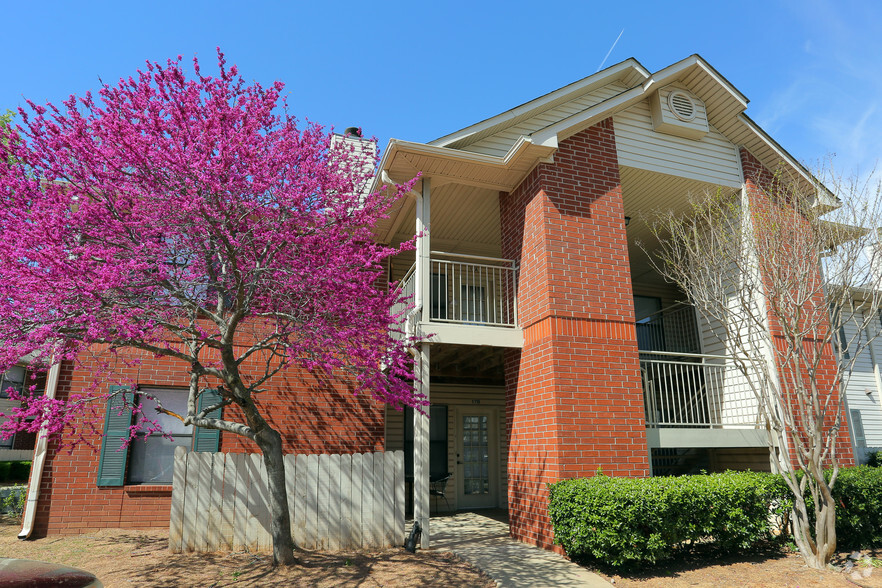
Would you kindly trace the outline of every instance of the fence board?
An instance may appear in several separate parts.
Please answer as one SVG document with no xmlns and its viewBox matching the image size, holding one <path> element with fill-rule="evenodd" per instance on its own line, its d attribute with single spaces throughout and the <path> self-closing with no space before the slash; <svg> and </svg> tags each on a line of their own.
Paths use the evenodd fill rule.
<svg viewBox="0 0 882 588">
<path fill-rule="evenodd" d="M 328 548 L 327 540 L 329 529 L 329 505 L 330 455 L 323 454 L 319 456 L 318 481 L 317 522 L 316 533 L 316 549 L 323 550 Z"/>
<path fill-rule="evenodd" d="M 375 548 L 404 543 L 404 476 L 403 451 L 386 453 L 339 455 L 289 455 L 284 458 L 285 482 L 293 538 L 298 546 L 305 549 L 329 549 Z M 272 550 L 271 523 L 267 478 L 262 456 L 257 454 L 188 453 L 182 450 L 175 453 L 169 547 L 172 552 L 226 549 L 258 551 Z"/>
<path fill-rule="evenodd" d="M 318 500 L 319 455 L 314 454 L 308 455 L 307 472 L 307 492 L 306 535 L 304 548 L 309 549 L 316 549 Z"/>
<path fill-rule="evenodd" d="M 376 453 L 374 455 L 373 490 L 375 498 L 373 505 L 372 520 L 372 544 L 377 545 L 384 545 L 385 539 L 383 532 L 384 525 L 383 520 L 383 510 L 385 502 L 384 495 L 385 486 L 384 473 L 384 464 L 382 458 L 382 454 Z"/>
<path fill-rule="evenodd" d="M 210 551 L 215 551 L 219 549 L 222 543 L 221 534 L 221 516 L 223 483 L 224 461 L 224 453 L 215 453 L 212 457 L 212 466 L 210 480 L 208 511 L 208 537 L 207 544 Z"/>
<path fill-rule="evenodd" d="M 180 446 L 175 448 L 174 458 L 173 479 L 173 485 L 170 514 L 169 545 L 169 549 L 173 552 L 181 552 L 183 545 L 183 514 L 186 473 L 186 464 L 188 453 L 185 448 Z"/>
<path fill-rule="evenodd" d="M 191 459 L 195 459 L 198 467 L 198 487 L 196 492 L 197 500 L 193 505 L 195 510 L 196 522 L 194 537 L 197 544 L 202 545 L 207 545 L 208 509 L 208 504 L 210 500 L 212 454 L 196 452 Z"/>
<path fill-rule="evenodd" d="M 372 533 L 373 525 L 373 509 L 374 501 L 377 499 L 373 476 L 373 453 L 363 454 L 362 469 L 363 491 L 362 532 L 362 547 L 366 548 L 376 543 Z"/>
<path fill-rule="evenodd" d="M 234 544 L 233 549 L 239 551 L 244 550 L 247 543 L 248 511 L 248 481 L 246 469 L 246 461 L 249 457 L 244 454 L 231 454 L 235 471 L 235 485 Z"/>
<path fill-rule="evenodd" d="M 351 546 L 356 549 L 362 547 L 362 529 L 361 525 L 362 517 L 362 472 L 363 454 L 353 454 L 351 457 L 352 470 L 351 479 L 351 504 L 352 508 L 351 535 Z"/>
<path fill-rule="evenodd" d="M 289 525 L 291 529 L 292 538 L 296 535 L 294 534 L 295 516 L 295 504 L 294 500 L 295 494 L 296 456 L 293 454 L 289 454 L 284 457 L 283 462 L 285 470 L 285 481 L 286 495 L 288 503 L 289 521 Z"/>
<path fill-rule="evenodd" d="M 339 455 L 340 481 L 339 491 L 340 499 L 340 511 L 339 544 L 339 549 L 350 549 L 353 547 L 352 540 L 352 505 L 351 488 L 352 462 L 351 455 Z"/>
<path fill-rule="evenodd" d="M 383 459 L 384 473 L 384 486 L 383 491 L 384 505 L 381 513 L 381 517 L 383 524 L 383 541 L 385 545 L 393 546 L 394 542 L 394 525 L 395 521 L 393 516 L 387 516 L 387 513 L 394 513 L 394 501 L 395 497 L 394 478 L 394 460 L 390 459 Z"/>
<path fill-rule="evenodd" d="M 195 537 L 196 521 L 196 511 L 195 506 L 198 495 L 199 473 L 199 465 L 197 461 L 196 454 L 191 453 L 188 457 L 187 462 L 188 475 L 185 480 L 184 500 L 183 509 L 183 549 L 187 551 L 195 551 L 198 542 Z"/>
<path fill-rule="evenodd" d="M 246 548 L 250 551 L 258 551 L 258 541 L 259 511 L 262 507 L 262 503 L 260 493 L 259 478 L 257 461 L 260 457 L 256 454 L 248 454 L 245 460 L 245 475 L 248 481 L 249 487 L 247 498 L 248 502 L 247 511 Z"/>
<path fill-rule="evenodd" d="M 260 501 L 258 505 L 257 516 L 258 520 L 257 551 L 272 551 L 271 519 L 272 520 L 269 506 L 270 502 L 270 495 L 267 476 L 266 466 L 262 456 L 254 454 L 251 459 L 256 459 L 257 464 L 256 469 L 257 481 Z M 252 488 L 255 481 L 252 478 Z"/>
<path fill-rule="evenodd" d="M 294 512 L 295 518 L 295 523 L 293 531 L 293 538 L 296 545 L 305 547 L 307 542 L 307 520 L 306 522 L 307 513 L 308 455 L 301 454 L 296 456 L 295 481 L 295 491 L 294 500 L 295 508 Z"/>
<path fill-rule="evenodd" d="M 329 455 L 328 507 L 327 505 L 328 519 L 328 528 L 327 535 L 328 539 L 326 548 L 332 551 L 339 551 L 341 547 L 341 524 L 342 498 L 340 494 L 340 455 Z"/>
<path fill-rule="evenodd" d="M 220 549 L 233 550 L 235 527 L 236 499 L 236 469 L 234 463 L 234 454 L 225 454 L 223 476 L 220 521 L 220 526 L 219 530 L 221 538 Z"/>
<path fill-rule="evenodd" d="M 403 546 L 405 541 L 405 529 L 403 525 L 405 514 L 405 491 L 404 468 L 404 458 L 403 451 L 399 450 L 392 453 L 392 460 L 394 464 L 394 490 L 395 494 L 394 503 L 394 514 L 391 520 L 393 520 L 392 546 Z"/>
</svg>

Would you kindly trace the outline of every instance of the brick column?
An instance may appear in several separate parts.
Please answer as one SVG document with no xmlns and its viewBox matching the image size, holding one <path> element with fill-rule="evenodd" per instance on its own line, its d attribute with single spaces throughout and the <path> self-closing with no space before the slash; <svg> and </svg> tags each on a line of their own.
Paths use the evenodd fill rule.
<svg viewBox="0 0 882 588">
<path fill-rule="evenodd" d="M 741 147 L 740 156 L 746 191 L 751 207 L 762 210 L 768 201 L 769 196 L 781 192 L 780 180 L 747 150 Z M 815 370 L 817 382 L 822 400 L 827 395 L 834 397 L 841 393 L 836 382 L 838 362 L 831 344 L 826 344 L 819 352 L 820 361 Z M 769 328 L 773 346 L 779 351 L 774 354 L 779 377 L 785 379 L 781 383 L 782 390 L 786 393 L 795 389 L 796 384 L 792 379 L 781 358 L 786 352 L 784 332 L 776 315 L 768 312 Z M 854 454 L 848 429 L 848 422 L 845 414 L 841 414 L 840 426 L 836 440 L 836 455 L 840 466 L 855 466 Z M 811 302 L 826 315 L 828 304 L 822 293 L 820 265 L 813 274 L 805 278 L 810 291 L 816 292 Z M 827 414 L 824 424 L 825 428 L 831 428 L 835 420 L 835 414 Z M 810 376 L 805 367 L 800 377 L 806 382 Z M 805 345 L 821 345 L 806 338 Z M 797 467 L 796 460 L 791 448 L 792 464 Z M 807 310 L 808 315 L 813 311 Z"/>
<path fill-rule="evenodd" d="M 540 164 L 514 192 L 500 195 L 503 257 L 517 259 L 520 266 L 518 298 L 520 322 L 526 336 L 523 351 L 510 351 L 506 357 L 509 513 L 512 537 L 547 548 L 552 544 L 546 483 L 568 478 L 593 475 L 600 467 L 607 476 L 646 476 L 649 471 L 644 414 L 622 198 L 612 119 L 608 119 L 561 142 L 553 164 Z"/>
</svg>

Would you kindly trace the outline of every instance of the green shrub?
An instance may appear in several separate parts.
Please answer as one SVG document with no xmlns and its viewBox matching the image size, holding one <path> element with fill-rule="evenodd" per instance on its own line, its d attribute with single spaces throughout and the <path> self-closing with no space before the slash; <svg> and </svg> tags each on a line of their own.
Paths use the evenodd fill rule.
<svg viewBox="0 0 882 588">
<path fill-rule="evenodd" d="M 20 518 L 22 516 L 26 502 L 26 486 L 22 485 L 17 485 L 5 488 L 0 493 L 0 513 L 10 514 Z"/>
<path fill-rule="evenodd" d="M 837 520 L 836 524 L 838 545 L 844 549 L 882 547 L 882 467 L 857 466 L 840 469 L 833 491 L 837 506 Z"/>
<path fill-rule="evenodd" d="M 722 474 L 638 479 L 601 476 L 589 478 L 566 480 L 550 485 L 550 514 L 556 542 L 561 545 L 571 557 L 596 559 L 613 566 L 641 563 L 652 563 L 669 557 L 683 547 L 702 541 L 710 541 L 723 550 L 747 550 L 772 537 L 771 512 L 780 517 L 789 505 L 786 488 L 781 479 L 774 475 L 749 472 L 729 472 Z"/>
<path fill-rule="evenodd" d="M 882 451 L 876 451 L 872 453 L 871 452 L 867 465 L 873 467 L 882 467 Z"/>
</svg>

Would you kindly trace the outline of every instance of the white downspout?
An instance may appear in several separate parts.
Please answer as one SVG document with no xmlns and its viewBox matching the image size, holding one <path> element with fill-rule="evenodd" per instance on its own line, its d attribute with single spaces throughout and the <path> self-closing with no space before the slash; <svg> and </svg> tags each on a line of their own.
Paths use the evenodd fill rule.
<svg viewBox="0 0 882 588">
<path fill-rule="evenodd" d="M 48 441 L 46 436 L 47 430 L 45 421 L 39 432 L 35 448 L 30 475 L 26 506 L 23 516 L 22 528 L 17 537 L 23 540 L 29 538 L 32 532 L 36 511 L 42 475 L 45 463 L 48 446 Z M 45 396 L 54 400 L 59 379 L 60 363 L 53 364 L 48 373 Z"/>
</svg>

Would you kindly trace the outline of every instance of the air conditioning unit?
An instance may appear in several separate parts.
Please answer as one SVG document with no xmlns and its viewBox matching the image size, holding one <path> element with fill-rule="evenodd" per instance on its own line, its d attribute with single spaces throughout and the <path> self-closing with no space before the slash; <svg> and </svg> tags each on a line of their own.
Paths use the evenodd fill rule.
<svg viewBox="0 0 882 588">
<path fill-rule="evenodd" d="M 699 140 L 709 132 L 706 109 L 704 103 L 693 94 L 684 88 L 677 85 L 669 85 L 660 89 L 650 97 L 650 101 L 653 129 L 657 132 L 678 136 L 694 140 Z"/>
</svg>

